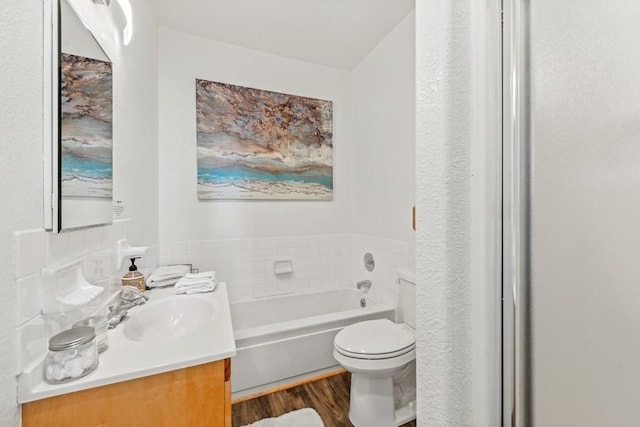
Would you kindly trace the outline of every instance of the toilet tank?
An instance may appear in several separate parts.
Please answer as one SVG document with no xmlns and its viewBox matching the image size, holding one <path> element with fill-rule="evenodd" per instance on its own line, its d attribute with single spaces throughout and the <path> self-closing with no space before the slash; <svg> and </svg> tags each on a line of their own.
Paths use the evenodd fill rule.
<svg viewBox="0 0 640 427">
<path fill-rule="evenodd" d="M 404 323 L 415 329 L 416 292 L 415 277 L 415 272 L 408 270 L 397 270 L 399 290 L 398 295 L 398 322 Z"/>
</svg>

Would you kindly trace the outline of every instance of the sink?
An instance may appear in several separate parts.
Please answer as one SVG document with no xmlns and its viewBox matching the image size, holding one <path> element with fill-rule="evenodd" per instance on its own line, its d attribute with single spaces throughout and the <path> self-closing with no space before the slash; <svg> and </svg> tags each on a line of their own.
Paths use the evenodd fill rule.
<svg viewBox="0 0 640 427">
<path fill-rule="evenodd" d="M 210 302 L 188 296 L 178 296 L 158 301 L 130 311 L 130 317 L 124 323 L 124 335 L 134 341 L 150 342 L 167 341 L 200 331 L 212 322 L 214 317 L 214 307 Z"/>
</svg>

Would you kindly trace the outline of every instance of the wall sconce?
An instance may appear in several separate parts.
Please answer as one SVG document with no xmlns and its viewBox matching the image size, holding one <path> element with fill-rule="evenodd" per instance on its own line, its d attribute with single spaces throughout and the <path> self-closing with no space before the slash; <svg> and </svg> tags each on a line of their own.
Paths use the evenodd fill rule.
<svg viewBox="0 0 640 427">
<path fill-rule="evenodd" d="M 132 9 L 129 0 L 116 0 L 120 7 L 125 17 L 125 25 L 123 29 L 123 41 L 124 45 L 128 45 L 132 39 L 133 31 Z M 109 0 L 103 0 L 106 1 L 111 1 Z"/>
<path fill-rule="evenodd" d="M 122 11 L 125 18 L 125 25 L 123 29 L 123 44 L 128 46 L 131 41 L 133 32 L 132 9 L 129 0 L 116 0 Z M 106 6 L 110 6 L 111 0 L 92 0 L 94 4 Z"/>
</svg>

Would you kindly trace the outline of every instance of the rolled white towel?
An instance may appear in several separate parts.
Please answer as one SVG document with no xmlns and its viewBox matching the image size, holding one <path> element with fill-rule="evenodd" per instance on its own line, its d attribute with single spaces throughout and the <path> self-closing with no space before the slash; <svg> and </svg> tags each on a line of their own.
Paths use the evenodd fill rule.
<svg viewBox="0 0 640 427">
<path fill-rule="evenodd" d="M 187 277 L 181 279 L 176 283 L 175 288 L 175 294 L 190 294 L 197 293 L 210 292 L 214 290 L 217 284 L 212 279 L 208 278 L 185 278 Z"/>
<path fill-rule="evenodd" d="M 150 288 L 159 288 L 172 286 L 176 284 L 179 279 L 180 278 L 167 278 L 169 279 L 155 280 L 151 281 L 147 281 L 147 286 Z"/>
<path fill-rule="evenodd" d="M 185 278 L 192 279 L 200 279 L 202 278 L 215 279 L 215 271 L 208 271 L 204 272 L 194 273 L 189 273 L 185 275 Z"/>
<path fill-rule="evenodd" d="M 149 288 L 169 286 L 173 285 L 182 277 L 189 273 L 190 267 L 186 265 L 174 265 L 170 266 L 162 266 L 158 268 L 147 278 L 146 283 Z"/>
<path fill-rule="evenodd" d="M 186 294 L 186 295 L 198 293 L 205 293 L 214 291 L 216 286 L 215 282 L 211 282 L 213 283 L 194 286 L 180 290 L 176 290 L 176 294 Z"/>
</svg>

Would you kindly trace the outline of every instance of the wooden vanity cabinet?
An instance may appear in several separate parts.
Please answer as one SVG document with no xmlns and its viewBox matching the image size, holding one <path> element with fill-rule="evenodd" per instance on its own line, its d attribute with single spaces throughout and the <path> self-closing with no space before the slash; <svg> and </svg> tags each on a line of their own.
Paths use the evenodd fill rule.
<svg viewBox="0 0 640 427">
<path fill-rule="evenodd" d="M 98 427 L 159 427 L 163 426 L 180 427 L 231 427 L 230 358 L 205 364 L 71 393 L 26 403 L 22 405 L 22 426 L 27 427 Z"/>
</svg>

